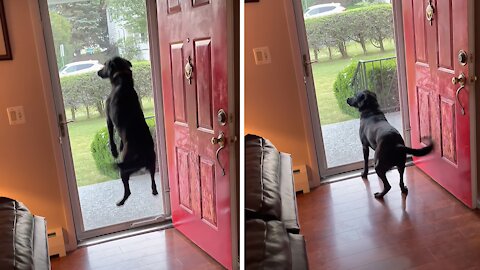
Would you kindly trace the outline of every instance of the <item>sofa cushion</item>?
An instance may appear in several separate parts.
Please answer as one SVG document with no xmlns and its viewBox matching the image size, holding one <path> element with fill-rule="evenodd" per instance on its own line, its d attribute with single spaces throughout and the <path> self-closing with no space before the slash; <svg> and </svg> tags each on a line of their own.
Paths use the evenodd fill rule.
<svg viewBox="0 0 480 270">
<path fill-rule="evenodd" d="M 280 159 L 278 150 L 273 145 L 270 141 L 255 135 L 247 135 L 245 138 L 245 206 L 247 218 L 260 218 L 268 220 L 272 219 L 281 220 L 281 203 L 279 177 Z"/>
<path fill-rule="evenodd" d="M 3 197 L 0 197 L 0 269 L 8 269 L 14 265 L 15 269 L 22 270 L 33 269 L 33 238 L 34 220 L 28 209 L 21 203 L 11 199 Z"/>
<path fill-rule="evenodd" d="M 289 238 L 282 222 L 274 220 L 270 221 L 266 221 L 258 219 L 247 220 L 245 226 L 245 269 L 254 270 L 281 270 L 283 269 L 288 270 L 292 268 L 292 254 L 289 242 Z"/>
</svg>

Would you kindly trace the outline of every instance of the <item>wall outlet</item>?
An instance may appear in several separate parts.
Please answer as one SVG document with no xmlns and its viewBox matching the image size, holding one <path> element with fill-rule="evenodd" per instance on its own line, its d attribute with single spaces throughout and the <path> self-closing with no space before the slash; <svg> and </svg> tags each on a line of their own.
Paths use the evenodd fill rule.
<svg viewBox="0 0 480 270">
<path fill-rule="evenodd" d="M 256 65 L 260 65 L 269 64 L 271 63 L 271 57 L 270 52 L 268 47 L 259 47 L 253 49 L 255 61 Z"/>
<path fill-rule="evenodd" d="M 14 106 L 16 107 L 11 107 L 7 108 L 9 123 L 11 125 L 25 124 L 26 122 L 23 106 Z"/>
</svg>

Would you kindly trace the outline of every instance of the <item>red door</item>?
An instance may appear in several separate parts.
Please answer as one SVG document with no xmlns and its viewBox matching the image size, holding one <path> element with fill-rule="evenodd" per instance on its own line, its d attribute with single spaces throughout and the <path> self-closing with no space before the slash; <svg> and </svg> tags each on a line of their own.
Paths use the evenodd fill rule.
<svg viewBox="0 0 480 270">
<path fill-rule="evenodd" d="M 225 267 L 232 268 L 229 157 L 229 142 L 225 140 L 229 137 L 228 108 L 228 75 L 227 0 L 165 0 L 157 2 L 159 29 L 160 54 L 162 70 L 162 87 L 164 107 L 166 141 L 172 216 L 174 226 L 191 240 Z M 223 140 L 212 142 L 212 138 L 217 138 L 223 133 Z M 216 155 L 224 140 L 226 145 Z"/>
<path fill-rule="evenodd" d="M 405 36 L 407 76 L 411 130 L 411 139 L 413 147 L 420 147 L 424 145 L 423 137 L 431 136 L 435 143 L 435 150 L 433 154 L 422 158 L 415 158 L 415 164 L 442 186 L 470 208 L 474 206 L 472 190 L 470 143 L 470 110 L 469 106 L 470 78 L 469 72 L 473 64 L 469 56 L 473 48 L 469 48 L 468 9 L 469 0 L 431 0 L 432 13 L 427 0 L 409 0 L 403 2 L 403 15 Z M 461 73 L 465 75 L 465 86 L 459 90 L 463 79 L 453 84 L 451 79 L 460 77 Z M 458 57 L 463 50 L 466 54 L 467 58 Z M 427 15 L 432 14 L 430 22 Z"/>
</svg>

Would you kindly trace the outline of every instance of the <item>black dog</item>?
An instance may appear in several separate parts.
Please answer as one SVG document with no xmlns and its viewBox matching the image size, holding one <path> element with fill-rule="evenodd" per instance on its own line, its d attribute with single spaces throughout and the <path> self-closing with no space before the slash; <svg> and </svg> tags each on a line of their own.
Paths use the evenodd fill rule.
<svg viewBox="0 0 480 270">
<path fill-rule="evenodd" d="M 409 154 L 416 156 L 425 156 L 433 150 L 433 143 L 430 138 L 429 143 L 426 147 L 419 149 L 414 149 L 406 147 L 403 139 L 398 131 L 392 126 L 388 122 L 383 112 L 379 109 L 379 105 L 375 93 L 366 90 L 357 93 L 355 96 L 347 99 L 347 104 L 358 109 L 361 115 L 360 120 L 360 139 L 363 147 L 364 161 L 364 170 L 362 174 L 362 178 L 367 179 L 368 169 L 369 146 L 375 151 L 374 160 L 374 164 L 377 175 L 382 181 L 384 186 L 384 190 L 373 195 L 380 200 L 391 188 L 386 176 L 386 172 L 393 167 L 396 166 L 400 175 L 400 186 L 402 193 L 408 194 L 408 190 L 403 181 L 403 175 L 405 167 L 406 155 Z"/>
<path fill-rule="evenodd" d="M 112 90 L 106 101 L 106 112 L 110 146 L 113 157 L 117 158 L 119 154 L 114 139 L 114 127 L 117 131 L 120 138 L 120 150 L 123 161 L 117 164 L 120 171 L 120 175 L 124 186 L 124 197 L 116 204 L 119 206 L 123 205 L 130 195 L 129 178 L 131 174 L 143 168 L 147 168 L 151 176 L 151 185 L 153 196 L 158 194 L 156 185 L 154 180 L 156 157 L 154 147 L 154 143 L 140 105 L 139 98 L 134 88 L 134 84 L 131 69 L 132 65 L 129 61 L 119 57 L 114 57 L 106 62 L 101 70 L 98 71 L 98 75 L 102 78 L 109 78 L 112 86 Z"/>
</svg>

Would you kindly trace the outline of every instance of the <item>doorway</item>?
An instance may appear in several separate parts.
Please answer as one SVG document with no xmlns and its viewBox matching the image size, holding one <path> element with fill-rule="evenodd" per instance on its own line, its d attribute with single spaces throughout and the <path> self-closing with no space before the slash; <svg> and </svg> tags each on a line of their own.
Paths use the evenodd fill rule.
<svg viewBox="0 0 480 270">
<path fill-rule="evenodd" d="M 309 105 L 320 172 L 322 178 L 363 168 L 363 153 L 358 134 L 359 124 L 359 113 L 348 105 L 345 100 L 359 91 L 367 89 L 376 93 L 382 110 L 391 124 L 404 135 L 407 145 L 409 136 L 408 111 L 404 106 L 406 99 L 406 91 L 404 77 L 403 36 L 395 34 L 395 30 L 401 23 L 394 11 L 394 5 L 388 1 L 344 1 L 340 3 L 321 4 L 326 1 L 304 0 L 294 2 L 295 12 Z M 373 151 L 370 151 L 370 161 L 373 157 Z"/>
<path fill-rule="evenodd" d="M 158 46 L 151 46 L 158 40 L 156 32 L 150 29 L 157 23 L 147 5 L 153 6 L 145 0 L 123 1 L 93 0 L 40 0 L 40 4 L 55 99 L 55 103 L 60 131 L 59 137 L 62 147 L 64 160 L 68 175 L 68 183 L 77 237 L 80 240 L 155 223 L 169 219 L 170 211 L 165 161 L 162 157 L 164 145 L 164 135 L 162 107 L 158 100 L 154 86 L 159 80 L 152 71 L 157 63 L 152 57 L 158 56 Z M 100 79 L 96 74 L 106 60 L 114 55 L 118 55 L 131 61 L 136 90 L 140 98 L 146 121 L 156 144 L 157 164 L 156 182 L 161 191 L 156 197 L 151 194 L 149 176 L 145 171 L 141 171 L 132 176 L 130 182 L 132 195 L 123 207 L 117 207 L 116 203 L 123 196 L 123 186 L 117 171 L 113 167 L 114 161 L 109 151 L 105 115 L 105 100 L 111 88 L 109 81 Z"/>
</svg>

